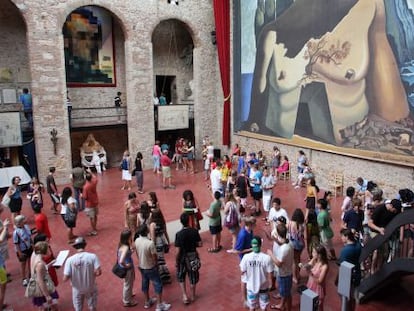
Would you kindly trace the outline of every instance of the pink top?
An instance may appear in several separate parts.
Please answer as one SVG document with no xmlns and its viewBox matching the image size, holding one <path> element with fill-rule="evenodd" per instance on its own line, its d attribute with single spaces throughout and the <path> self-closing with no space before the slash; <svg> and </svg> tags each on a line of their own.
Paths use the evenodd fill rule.
<svg viewBox="0 0 414 311">
<path fill-rule="evenodd" d="M 322 264 L 318 263 L 317 263 L 312 267 L 311 271 L 311 275 L 309 275 L 309 278 L 307 283 L 307 287 L 313 291 L 318 294 L 320 300 L 323 300 L 325 296 L 326 289 L 325 288 L 325 283 L 324 281 L 321 285 L 316 281 L 319 279 L 321 272 L 322 268 Z"/>
<path fill-rule="evenodd" d="M 159 145 L 154 145 L 153 148 L 152 155 L 155 156 L 161 156 L 161 149 Z"/>
<path fill-rule="evenodd" d="M 286 172 L 289 170 L 289 163 L 288 161 L 284 161 L 281 166 L 278 167 L 277 170 L 279 173 Z"/>
</svg>

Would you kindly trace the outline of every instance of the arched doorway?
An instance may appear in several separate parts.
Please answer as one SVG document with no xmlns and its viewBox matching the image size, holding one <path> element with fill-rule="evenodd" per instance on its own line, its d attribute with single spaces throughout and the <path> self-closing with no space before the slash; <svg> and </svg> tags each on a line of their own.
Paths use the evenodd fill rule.
<svg viewBox="0 0 414 311">
<path fill-rule="evenodd" d="M 127 115 L 128 100 L 126 96 L 125 59 L 125 36 L 121 21 L 110 11 L 100 6 L 82 6 L 69 13 L 62 28 L 64 44 L 66 82 L 68 94 L 68 113 L 72 147 L 72 163 L 88 163 L 83 152 L 79 153 L 79 148 L 83 148 L 88 136 L 92 134 L 105 152 L 107 165 L 112 166 L 117 165 L 124 149 L 128 146 Z M 88 154 L 88 159 L 92 158 Z"/>
<path fill-rule="evenodd" d="M 35 147 L 33 128 L 28 121 L 23 113 L 20 101 L 20 96 L 26 87 L 31 94 L 31 79 L 29 57 L 27 42 L 27 29 L 25 21 L 18 8 L 10 0 L 0 1 L 0 30 L 2 39 L 0 42 L 0 151 L 0 167 L 7 166 L 23 166 L 29 175 L 33 176 L 37 176 L 37 169 Z M 36 106 L 36 101 L 31 103 Z"/>
<path fill-rule="evenodd" d="M 189 140 L 194 144 L 194 105 L 192 84 L 193 78 L 193 56 L 194 42 L 186 24 L 176 19 L 169 19 L 160 22 L 155 28 L 152 35 L 153 52 L 154 94 L 158 98 L 160 105 L 155 105 L 154 110 L 154 117 L 155 137 L 162 143 L 167 143 L 170 147 L 174 146 L 177 138 L 182 137 Z M 166 105 L 162 105 L 164 100 L 164 96 Z"/>
</svg>

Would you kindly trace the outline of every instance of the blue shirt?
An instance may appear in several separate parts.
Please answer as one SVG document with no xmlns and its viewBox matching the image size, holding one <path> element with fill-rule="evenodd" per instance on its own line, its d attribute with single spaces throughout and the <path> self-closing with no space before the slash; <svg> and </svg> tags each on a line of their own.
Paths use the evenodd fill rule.
<svg viewBox="0 0 414 311">
<path fill-rule="evenodd" d="M 238 162 L 238 164 L 237 171 L 239 175 L 241 171 L 246 165 L 245 158 L 243 157 L 239 157 Z"/>
<path fill-rule="evenodd" d="M 239 252 L 246 249 L 250 249 L 251 247 L 251 243 L 253 236 L 253 232 L 248 232 L 244 226 L 239 232 L 236 243 L 235 248 Z M 239 253 L 239 257 L 241 260 L 244 255 L 244 253 Z"/>
<path fill-rule="evenodd" d="M 167 105 L 166 98 L 164 96 L 160 96 L 159 99 L 159 103 L 161 106 L 166 105 Z"/>
<path fill-rule="evenodd" d="M 261 190 L 261 185 L 262 173 L 259 169 L 255 174 L 254 177 L 255 181 L 253 188 L 253 192 L 260 192 Z M 258 185 L 256 182 L 259 182 Z"/>
<path fill-rule="evenodd" d="M 26 111 L 28 110 L 32 110 L 32 98 L 31 94 L 25 94 L 25 93 L 20 95 L 20 102 L 21 102 L 23 106 L 23 110 Z"/>
<path fill-rule="evenodd" d="M 31 236 L 31 231 L 28 225 L 23 225 L 25 226 L 21 228 L 17 227 L 16 228 L 13 233 L 13 242 L 15 245 L 17 251 L 17 247 L 20 251 L 24 251 L 29 249 L 32 247 Z"/>
<path fill-rule="evenodd" d="M 339 259 L 339 263 L 346 261 L 354 265 L 355 265 L 354 272 L 353 271 L 352 281 L 353 285 L 359 285 L 361 277 L 361 273 L 360 269 L 359 258 L 361 254 L 361 245 L 357 242 L 350 244 L 346 244 L 342 249 L 340 253 Z"/>
<path fill-rule="evenodd" d="M 357 192 L 365 192 L 367 190 L 368 180 L 364 179 L 363 178 L 363 182 L 362 185 L 357 184 L 356 188 Z"/>
</svg>

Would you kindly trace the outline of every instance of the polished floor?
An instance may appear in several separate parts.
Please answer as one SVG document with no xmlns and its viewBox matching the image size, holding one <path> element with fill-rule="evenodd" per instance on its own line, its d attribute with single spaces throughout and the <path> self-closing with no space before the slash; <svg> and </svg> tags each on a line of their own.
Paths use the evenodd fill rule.
<svg viewBox="0 0 414 311">
<path fill-rule="evenodd" d="M 98 310 L 124 310 L 121 298 L 123 282 L 111 273 L 111 268 L 116 259 L 116 250 L 120 231 L 124 228 L 123 204 L 129 192 L 121 190 L 121 173 L 116 169 L 109 169 L 99 177 L 98 189 L 100 198 L 99 233 L 97 237 L 87 237 L 87 251 L 97 253 L 104 273 L 98 279 L 99 296 Z M 207 248 L 211 247 L 211 237 L 207 231 L 201 234 L 204 245 L 200 250 L 202 262 L 201 279 L 197 289 L 197 300 L 187 307 L 182 304 L 179 285 L 174 279 L 173 283 L 164 287 L 164 299 L 171 304 L 173 310 L 243 310 L 241 303 L 239 261 L 237 256 L 222 251 L 218 253 L 208 253 Z M 162 190 L 161 177 L 149 171 L 145 171 L 145 194 L 138 194 L 140 200 L 146 199 L 148 191 L 156 191 L 163 212 L 169 224 L 169 231 L 172 236 L 177 229 L 177 220 L 181 211 L 181 195 L 184 190 L 192 189 L 203 211 L 208 209 L 211 197 L 202 172 L 191 175 L 183 171 L 173 170 L 175 190 Z M 358 306 L 357 310 L 365 311 L 378 310 L 414 310 L 414 278 L 408 277 L 402 281 L 387 287 L 368 303 Z M 32 306 L 30 300 L 24 297 L 24 289 L 21 284 L 18 265 L 10 239 L 10 258 L 7 262 L 7 270 L 12 274 L 12 282 L 8 284 L 5 301 L 14 310 L 30 310 Z M 273 194 L 281 198 L 283 207 L 291 214 L 296 207 L 304 207 L 304 189 L 294 190 L 289 181 L 278 181 Z M 66 243 L 66 232 L 61 218 L 50 211 L 50 200 L 46 197 L 44 210 L 48 217 L 52 233 L 51 245 L 55 253 L 65 249 L 74 250 Z M 340 300 L 333 282 L 337 272 L 337 266 L 331 262 L 327 284 L 327 296 L 324 310 L 340 310 Z M 60 310 L 72 310 L 70 283 L 61 283 L 58 287 L 60 297 Z M 85 216 L 81 213 L 75 231 L 76 235 L 86 235 L 89 230 L 89 223 Z M 335 232 L 340 231 L 339 208 L 342 198 L 337 198 L 334 203 L 333 211 Z M 140 289 L 140 277 L 138 272 L 135 284 L 136 299 L 140 302 L 134 309 L 143 310 L 143 299 Z M 26 199 L 22 213 L 27 216 L 29 225 L 33 227 L 33 214 Z M 166 256 L 169 268 L 174 274 L 174 246 Z M 260 218 L 254 233 L 264 236 L 263 231 L 269 229 Z M 222 242 L 224 248 L 229 248 L 231 240 L 229 232 L 224 228 Z M 293 310 L 299 310 L 299 296 L 294 287 Z M 338 254 L 342 245 L 337 232 L 333 241 Z M 60 280 L 62 279 L 62 268 L 58 272 Z M 302 261 L 306 260 L 307 255 L 303 252 Z M 5 212 L 2 218 L 9 217 L 9 213 Z M 264 249 L 270 247 L 270 243 L 266 242 Z M 278 303 L 273 297 L 271 303 Z M 60 185 L 58 189 L 62 190 L 64 185 Z"/>
</svg>

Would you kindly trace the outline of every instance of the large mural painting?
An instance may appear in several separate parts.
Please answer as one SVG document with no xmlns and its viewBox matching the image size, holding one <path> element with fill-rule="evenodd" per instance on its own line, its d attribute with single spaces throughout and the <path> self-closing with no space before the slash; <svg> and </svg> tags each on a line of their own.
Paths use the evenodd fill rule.
<svg viewBox="0 0 414 311">
<path fill-rule="evenodd" d="M 240 135 L 269 139 L 299 146 L 325 150 L 360 157 L 414 166 L 414 17 L 413 12 L 414 0 L 253 0 L 235 2 L 235 45 L 234 128 Z"/>
</svg>

